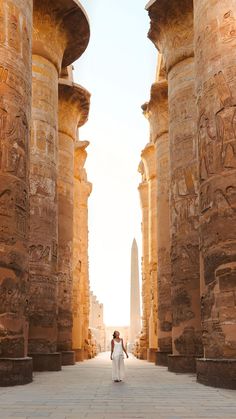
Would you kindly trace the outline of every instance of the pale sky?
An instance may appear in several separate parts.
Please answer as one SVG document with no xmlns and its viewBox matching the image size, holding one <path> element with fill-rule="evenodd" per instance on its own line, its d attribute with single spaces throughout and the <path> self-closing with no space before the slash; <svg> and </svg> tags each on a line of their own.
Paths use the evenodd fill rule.
<svg viewBox="0 0 236 419">
<path fill-rule="evenodd" d="M 80 139 L 90 141 L 86 166 L 89 180 L 93 183 L 93 191 L 89 200 L 89 241 L 90 285 L 93 292 L 104 305 L 105 324 L 110 325 L 129 325 L 130 271 L 130 257 L 132 241 L 136 238 L 139 248 L 139 258 L 141 262 L 141 212 L 137 187 L 140 181 L 140 176 L 137 171 L 140 160 L 140 153 L 148 141 L 149 136 L 148 123 L 142 114 L 141 105 L 149 99 L 151 85 L 155 79 L 157 53 L 154 46 L 147 38 L 149 23 L 148 13 L 144 10 L 147 1 L 139 0 L 80 0 L 89 15 L 91 30 L 91 37 L 89 46 L 83 56 L 76 62 L 74 75 L 75 81 L 83 86 L 92 93 L 89 121 L 80 131 Z"/>
</svg>

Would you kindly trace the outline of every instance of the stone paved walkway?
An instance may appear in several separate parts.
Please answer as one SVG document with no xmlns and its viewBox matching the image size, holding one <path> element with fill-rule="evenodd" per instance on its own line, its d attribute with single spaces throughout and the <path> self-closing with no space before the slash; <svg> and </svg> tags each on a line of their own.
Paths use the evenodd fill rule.
<svg viewBox="0 0 236 419">
<path fill-rule="evenodd" d="M 71 367 L 64 367 L 62 372 L 44 373 L 36 373 L 32 384 L 10 388 L 0 388 L 0 419 L 14 418 L 23 419 L 40 419 L 44 418 L 57 419 L 77 419 L 88 418 L 95 419 L 142 418 L 146 419 L 219 418 L 223 419 L 236 418 L 236 392 L 232 390 L 223 390 L 206 387 L 197 383 L 194 376 L 188 375 L 178 375 L 168 372 L 164 367 L 156 367 L 149 363 L 131 358 L 126 362 L 127 371 L 125 383 L 111 383 L 111 362 L 107 353 L 99 356 L 95 359 L 84 362 Z"/>
</svg>

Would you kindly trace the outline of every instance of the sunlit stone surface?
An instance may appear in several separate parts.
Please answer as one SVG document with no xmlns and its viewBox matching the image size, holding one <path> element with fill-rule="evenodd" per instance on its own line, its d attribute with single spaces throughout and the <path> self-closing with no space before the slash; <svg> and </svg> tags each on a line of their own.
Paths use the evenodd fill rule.
<svg viewBox="0 0 236 419">
<path fill-rule="evenodd" d="M 81 361 L 88 358 L 91 354 L 91 345 L 89 341 L 89 308 L 90 304 L 89 295 L 88 255 L 88 199 L 92 190 L 92 185 L 87 179 L 87 175 L 84 166 L 87 156 L 86 149 L 90 142 L 85 141 L 77 141 L 75 144 L 74 181 L 74 226 L 73 249 L 73 331 L 72 346 L 76 356 L 76 361 Z"/>
<path fill-rule="evenodd" d="M 236 45 L 236 5 L 234 0 L 214 1 L 194 0 L 194 15 L 196 71 L 195 80 L 198 110 L 197 143 L 200 183 L 199 197 L 200 201 L 200 245 L 202 322 L 204 353 L 204 358 L 197 362 L 197 379 L 204 384 L 236 388 L 236 234 L 236 96 L 236 62 L 234 53 Z"/>
<path fill-rule="evenodd" d="M 28 277 L 29 261 L 28 257 L 29 203 L 28 189 L 29 179 L 29 162 L 28 158 L 31 109 L 31 45 L 32 23 L 32 0 L 15 0 L 9 1 L 1 0 L 0 5 L 0 385 L 13 385 L 29 383 L 32 379 L 32 360 L 27 358 L 28 346 L 28 308 L 30 302 L 28 296 Z"/>
<path fill-rule="evenodd" d="M 177 372 L 195 372 L 195 358 L 202 355 L 202 344 L 200 310 L 200 288 L 199 235 L 198 224 L 199 220 L 197 155 L 196 138 L 197 112 L 195 94 L 195 66 L 193 44 L 193 6 L 191 1 L 185 0 L 168 2 L 164 0 L 157 0 L 148 9 L 151 20 L 150 38 L 162 53 L 168 81 L 169 125 L 170 159 L 170 211 L 171 217 L 170 221 L 171 243 L 171 278 L 172 312 L 173 321 L 172 328 L 172 335 L 173 355 L 169 356 L 168 362 L 169 370 Z"/>
</svg>

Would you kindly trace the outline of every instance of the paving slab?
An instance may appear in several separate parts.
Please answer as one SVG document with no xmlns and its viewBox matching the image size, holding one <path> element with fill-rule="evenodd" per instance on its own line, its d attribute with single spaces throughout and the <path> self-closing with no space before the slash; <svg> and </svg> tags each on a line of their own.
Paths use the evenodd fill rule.
<svg viewBox="0 0 236 419">
<path fill-rule="evenodd" d="M 94 359 L 78 363 L 74 366 L 63 367 L 62 371 L 52 372 L 35 373 L 33 383 L 23 386 L 0 388 L 0 419 L 40 419 L 44 418 L 53 419 L 129 419 L 133 418 L 140 419 L 219 419 L 236 419 L 236 391 L 219 389 L 204 386 L 196 382 L 195 376 L 188 374 L 181 375 L 168 372 L 166 368 L 156 366 L 145 361 L 138 360 L 131 356 L 126 362 L 126 377 L 123 383 L 113 383 L 111 379 L 111 363 L 108 353 L 103 353 Z"/>
</svg>

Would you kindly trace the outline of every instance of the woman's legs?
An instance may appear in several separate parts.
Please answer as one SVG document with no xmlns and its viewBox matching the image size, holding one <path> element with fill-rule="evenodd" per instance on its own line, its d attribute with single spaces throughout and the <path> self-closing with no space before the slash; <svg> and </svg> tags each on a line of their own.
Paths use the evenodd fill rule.
<svg viewBox="0 0 236 419">
<path fill-rule="evenodd" d="M 118 381 L 119 379 L 119 357 L 113 357 L 112 364 L 112 378 L 114 381 Z"/>
</svg>

